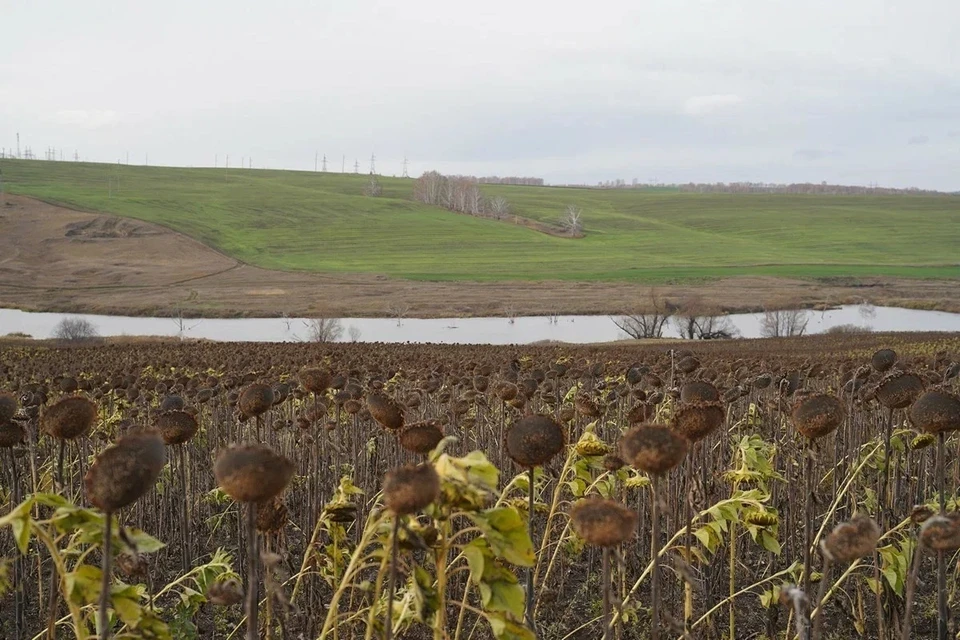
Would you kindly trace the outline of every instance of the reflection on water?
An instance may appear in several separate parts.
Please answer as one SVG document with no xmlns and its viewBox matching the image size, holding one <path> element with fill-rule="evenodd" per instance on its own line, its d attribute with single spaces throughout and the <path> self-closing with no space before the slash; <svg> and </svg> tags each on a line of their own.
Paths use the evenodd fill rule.
<svg viewBox="0 0 960 640">
<path fill-rule="evenodd" d="M 399 324 L 395 319 L 342 318 L 340 341 L 463 343 L 488 344 L 522 344 L 546 340 L 581 343 L 613 341 L 625 337 L 608 316 L 561 316 L 554 318 L 535 316 L 511 318 L 462 318 L 406 319 Z M 113 316 L 81 315 L 94 325 L 102 336 L 138 335 L 175 336 L 230 341 L 296 342 L 306 340 L 309 334 L 308 320 L 287 318 L 184 320 Z M 823 312 L 808 312 L 807 333 L 821 333 L 840 325 L 864 326 L 876 331 L 960 331 L 960 314 L 886 307 L 846 306 Z M 32 313 L 0 308 L 0 335 L 21 332 L 36 338 L 49 338 L 61 318 L 77 314 Z M 727 316 L 741 337 L 760 338 L 763 314 L 735 314 Z M 665 337 L 678 337 L 677 329 L 669 324 L 664 333 Z"/>
</svg>

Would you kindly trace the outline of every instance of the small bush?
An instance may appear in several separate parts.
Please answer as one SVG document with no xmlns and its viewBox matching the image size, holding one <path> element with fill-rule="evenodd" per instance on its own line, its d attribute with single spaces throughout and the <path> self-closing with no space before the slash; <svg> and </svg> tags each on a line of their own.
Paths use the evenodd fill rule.
<svg viewBox="0 0 960 640">
<path fill-rule="evenodd" d="M 825 332 L 828 334 L 839 334 L 843 335 L 864 334 L 872 332 L 872 328 L 868 326 L 863 326 L 851 324 L 844 324 L 832 327 Z"/>
<path fill-rule="evenodd" d="M 69 342 L 80 342 L 93 340 L 99 338 L 99 334 L 95 326 L 89 321 L 83 318 L 77 317 L 65 317 L 55 327 L 53 333 L 53 337 L 59 340 Z"/>
</svg>

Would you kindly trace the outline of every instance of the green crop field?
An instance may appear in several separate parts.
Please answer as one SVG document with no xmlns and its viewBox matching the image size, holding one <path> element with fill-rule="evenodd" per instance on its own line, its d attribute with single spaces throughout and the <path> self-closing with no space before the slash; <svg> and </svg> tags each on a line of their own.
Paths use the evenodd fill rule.
<svg viewBox="0 0 960 640">
<path fill-rule="evenodd" d="M 556 223 L 568 203 L 582 207 L 586 236 L 578 239 L 555 237 L 507 222 L 476 218 L 413 202 L 411 179 L 382 178 L 383 197 L 362 196 L 366 175 L 259 170 L 165 168 L 82 163 L 0 160 L 5 187 L 10 192 L 162 224 L 189 235 L 229 255 L 261 267 L 289 270 L 378 273 L 412 279 L 449 280 L 557 279 L 663 282 L 741 275 L 808 277 L 885 275 L 924 278 L 960 278 L 960 196 L 847 196 L 727 194 L 692 194 L 660 190 L 604 190 L 514 186 L 481 186 L 485 196 L 505 196 L 514 215 Z"/>
</svg>

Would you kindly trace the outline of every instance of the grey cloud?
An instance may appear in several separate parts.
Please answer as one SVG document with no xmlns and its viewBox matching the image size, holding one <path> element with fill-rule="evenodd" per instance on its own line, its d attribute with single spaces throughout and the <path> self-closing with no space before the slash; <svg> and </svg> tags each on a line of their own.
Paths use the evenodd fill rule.
<svg viewBox="0 0 960 640">
<path fill-rule="evenodd" d="M 102 5 L 53 0 L 45 3 L 10 3 L 3 8 L 5 30 L 0 52 L 0 146 L 13 147 L 17 131 L 34 147 L 77 148 L 84 158 L 112 161 L 124 153 L 170 164 L 212 164 L 215 155 L 250 156 L 275 168 L 312 169 L 315 151 L 351 161 L 374 153 L 392 167 L 409 155 L 413 171 L 434 167 L 453 172 L 537 173 L 549 181 L 566 182 L 658 177 L 665 180 L 857 181 L 956 189 L 960 150 L 946 141 L 960 136 L 960 66 L 953 29 L 960 19 L 957 0 L 887 0 L 879 13 L 873 0 L 732 0 L 722 3 L 682 0 L 661 3 L 597 0 L 587 12 L 574 0 L 556 0 L 546 12 L 539 3 L 493 0 L 469 7 L 443 0 L 413 0 L 402 5 L 371 0 L 270 3 L 178 0 Z M 926 130 L 930 140 L 903 145 Z M 45 46 L 36 45 L 35 33 L 44 33 Z"/>
</svg>

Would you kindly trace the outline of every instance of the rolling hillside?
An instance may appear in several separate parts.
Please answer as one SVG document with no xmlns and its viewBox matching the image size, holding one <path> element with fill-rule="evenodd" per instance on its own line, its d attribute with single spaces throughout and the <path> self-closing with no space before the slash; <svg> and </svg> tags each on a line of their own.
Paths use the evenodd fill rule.
<svg viewBox="0 0 960 640">
<path fill-rule="evenodd" d="M 81 163 L 5 160 L 0 162 L 6 190 L 87 210 L 101 211 L 162 224 L 248 263 L 270 269 L 324 272 L 382 274 L 416 280 L 546 280 L 668 282 L 738 275 L 768 275 L 790 277 L 870 276 L 880 275 L 925 278 L 960 278 L 960 196 L 828 196 L 693 194 L 665 191 L 604 190 L 483 185 L 484 195 L 506 197 L 515 215 L 555 223 L 568 203 L 582 207 L 586 236 L 577 240 L 551 236 L 513 224 L 471 217 L 420 204 L 412 200 L 412 180 L 382 178 L 383 197 L 372 198 L 361 195 L 368 178 L 362 175 L 284 171 L 164 168 Z"/>
</svg>

